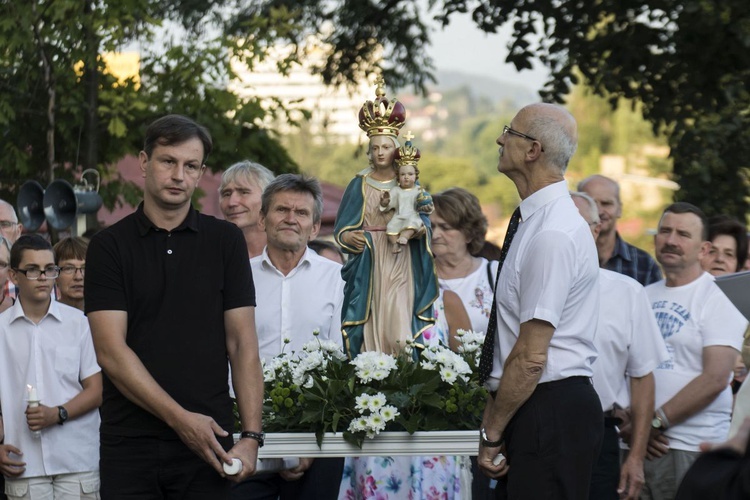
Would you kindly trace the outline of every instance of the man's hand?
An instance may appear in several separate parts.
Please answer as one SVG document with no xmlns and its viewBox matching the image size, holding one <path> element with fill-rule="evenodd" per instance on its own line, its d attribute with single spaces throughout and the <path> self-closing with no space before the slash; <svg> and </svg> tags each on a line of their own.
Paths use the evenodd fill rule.
<svg viewBox="0 0 750 500">
<path fill-rule="evenodd" d="M 645 481 L 643 462 L 644 461 L 630 454 L 621 467 L 620 480 L 618 487 L 618 494 L 621 499 L 636 500 L 639 498 L 640 492 Z"/>
<path fill-rule="evenodd" d="M 20 450 L 12 445 L 6 444 L 4 445 L 0 445 L 0 473 L 9 477 L 15 477 L 21 475 L 25 470 L 26 463 L 20 460 L 15 460 L 10 457 L 10 453 L 20 456 L 24 455 Z"/>
<path fill-rule="evenodd" d="M 358 253 L 363 251 L 366 241 L 363 230 L 351 230 L 353 231 L 348 231 L 341 234 L 340 238 L 344 244 L 354 248 Z"/>
<path fill-rule="evenodd" d="M 36 407 L 27 407 L 25 413 L 28 426 L 31 431 L 40 431 L 50 426 L 58 424 L 59 420 L 59 411 L 57 407 L 49 407 L 41 404 Z"/>
<path fill-rule="evenodd" d="M 650 460 L 664 456 L 669 450 L 669 439 L 661 432 L 653 429 L 648 443 L 646 457 Z"/>
<path fill-rule="evenodd" d="M 229 433 L 223 429 L 211 417 L 201 414 L 186 411 L 173 426 L 180 438 L 189 448 L 210 465 L 222 476 L 226 476 L 223 470 L 222 461 L 231 465 L 232 459 L 223 448 L 216 438 L 216 436 L 226 437 Z M 243 461 L 243 467 L 249 466 Z M 252 469 L 254 470 L 254 463 Z"/>
<path fill-rule="evenodd" d="M 231 458 L 239 458 L 243 464 L 242 470 L 239 474 L 226 477 L 235 482 L 241 482 L 247 479 L 255 473 L 257 463 L 258 449 L 258 442 L 253 439 L 246 438 L 240 440 L 231 448 L 227 454 L 229 458 L 229 463 L 231 463 Z"/>
<path fill-rule="evenodd" d="M 500 447 L 487 447 L 480 445 L 477 460 L 479 467 L 485 475 L 491 478 L 496 479 L 507 474 L 509 467 L 507 460 L 505 457 L 505 446 L 503 442 Z"/>
<path fill-rule="evenodd" d="M 305 472 L 312 464 L 314 460 L 313 458 L 299 458 L 299 463 L 297 467 L 288 470 L 284 470 L 279 472 L 280 476 L 287 481 L 295 481 L 301 479 Z"/>
</svg>

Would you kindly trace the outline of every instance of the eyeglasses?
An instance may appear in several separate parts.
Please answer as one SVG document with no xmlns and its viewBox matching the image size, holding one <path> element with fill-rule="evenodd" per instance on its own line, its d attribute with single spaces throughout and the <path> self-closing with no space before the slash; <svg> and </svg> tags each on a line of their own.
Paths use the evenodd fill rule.
<svg viewBox="0 0 750 500">
<path fill-rule="evenodd" d="M 60 268 L 60 274 L 68 275 L 71 276 L 76 274 L 76 271 L 80 271 L 82 276 L 86 275 L 85 274 L 85 265 L 80 267 L 78 267 L 70 265 L 67 265 Z"/>
<path fill-rule="evenodd" d="M 510 126 L 506 125 L 503 129 L 503 135 L 508 134 L 515 135 L 515 136 L 529 140 L 533 142 L 538 142 L 541 147 L 541 151 L 544 152 L 544 149 L 539 140 L 530 136 L 517 131 L 511 128 Z"/>
<path fill-rule="evenodd" d="M 0 229 L 4 229 L 3 230 L 12 228 L 13 227 L 19 223 L 11 221 L 5 220 L 0 220 Z"/>
<path fill-rule="evenodd" d="M 60 273 L 60 268 L 56 266 L 49 266 L 43 270 L 37 268 L 27 269 L 13 269 L 17 272 L 21 273 L 25 275 L 27 279 L 32 280 L 38 280 L 43 274 L 46 279 L 54 279 L 58 277 Z"/>
</svg>

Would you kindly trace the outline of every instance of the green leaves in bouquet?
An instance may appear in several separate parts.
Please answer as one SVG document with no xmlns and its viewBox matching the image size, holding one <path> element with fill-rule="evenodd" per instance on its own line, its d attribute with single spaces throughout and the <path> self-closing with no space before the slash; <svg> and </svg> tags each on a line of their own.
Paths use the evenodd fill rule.
<svg viewBox="0 0 750 500">
<path fill-rule="evenodd" d="M 264 365 L 265 394 L 264 409 L 264 431 L 269 432 L 314 432 L 320 446 L 326 432 L 342 433 L 345 440 L 361 448 L 365 437 L 373 437 L 383 430 L 405 432 L 478 429 L 487 393 L 479 384 L 476 369 L 483 335 L 468 331 L 459 337 L 464 346 L 458 355 L 442 346 L 422 349 L 417 362 L 410 353 L 417 347 L 409 342 L 396 357 L 378 353 L 363 353 L 350 362 L 335 343 L 317 338 L 307 344 L 299 355 L 283 353 Z"/>
</svg>

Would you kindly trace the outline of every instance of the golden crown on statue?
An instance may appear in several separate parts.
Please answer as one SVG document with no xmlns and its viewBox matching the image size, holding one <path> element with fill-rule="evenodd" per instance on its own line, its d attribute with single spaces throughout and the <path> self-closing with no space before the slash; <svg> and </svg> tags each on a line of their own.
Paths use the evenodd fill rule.
<svg viewBox="0 0 750 500">
<path fill-rule="evenodd" d="M 410 130 L 403 136 L 406 140 L 405 144 L 398 149 L 396 153 L 395 160 L 396 164 L 399 166 L 409 165 L 416 166 L 421 157 L 421 154 L 419 149 L 412 144 L 411 140 L 415 137 Z"/>
<path fill-rule="evenodd" d="M 367 100 L 359 111 L 359 127 L 366 132 L 368 137 L 380 135 L 386 135 L 397 137 L 405 122 L 406 110 L 402 103 L 394 99 L 388 100 L 385 96 L 385 84 L 382 78 L 376 82 L 376 97 L 373 101 Z"/>
</svg>

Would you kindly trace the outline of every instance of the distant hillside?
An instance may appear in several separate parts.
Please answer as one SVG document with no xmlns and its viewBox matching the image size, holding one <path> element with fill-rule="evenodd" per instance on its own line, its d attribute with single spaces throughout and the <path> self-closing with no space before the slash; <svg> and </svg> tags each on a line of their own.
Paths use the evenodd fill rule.
<svg viewBox="0 0 750 500">
<path fill-rule="evenodd" d="M 505 102 L 517 107 L 539 100 L 539 95 L 534 91 L 521 85 L 512 84 L 490 77 L 455 71 L 436 71 L 438 83 L 432 86 L 440 91 L 445 91 L 463 87 L 468 87 L 475 97 L 488 99 L 495 103 Z"/>
</svg>

